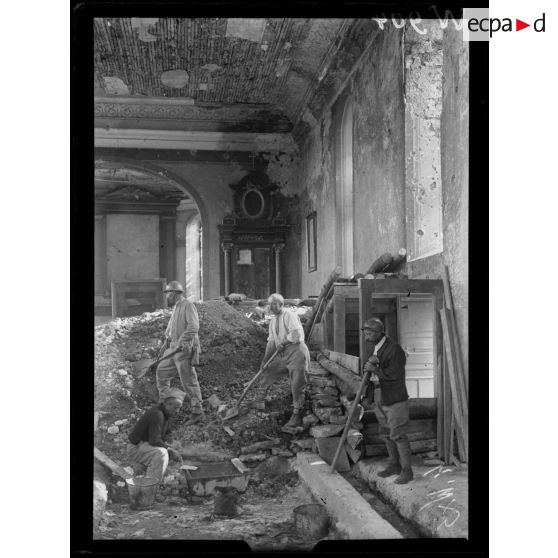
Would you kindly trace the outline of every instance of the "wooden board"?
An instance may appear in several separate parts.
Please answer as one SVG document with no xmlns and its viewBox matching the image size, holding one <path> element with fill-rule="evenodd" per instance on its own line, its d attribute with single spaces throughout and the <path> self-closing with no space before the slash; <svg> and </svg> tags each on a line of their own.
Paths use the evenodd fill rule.
<svg viewBox="0 0 558 558">
<path fill-rule="evenodd" d="M 329 466 L 333 460 L 341 438 L 340 436 L 335 436 L 337 437 L 317 438 L 316 441 L 319 454 Z M 346 450 L 342 446 L 336 465 L 335 470 L 338 472 L 347 472 L 351 470 Z"/>
<path fill-rule="evenodd" d="M 409 398 L 409 410 L 411 421 L 415 419 L 435 419 L 437 415 L 437 409 L 436 398 Z M 362 419 L 362 423 L 376 423 L 377 419 L 373 411 L 374 410 L 366 410 Z"/>
<path fill-rule="evenodd" d="M 97 448 L 95 446 L 94 451 L 94 457 L 104 465 L 116 474 L 124 479 L 127 479 L 133 477 L 133 474 L 128 473 L 125 469 L 116 463 Z"/>
<path fill-rule="evenodd" d="M 333 313 L 333 324 L 334 352 L 345 353 L 346 347 L 346 317 L 345 298 L 340 294 L 333 294 L 333 304 L 334 308 Z"/>
<path fill-rule="evenodd" d="M 416 419 L 410 421 L 408 429 L 408 433 L 427 432 L 436 432 L 436 419 Z M 375 423 L 369 423 L 364 425 L 362 432 L 364 436 L 369 437 L 374 437 L 379 435 L 379 426 L 377 422 Z"/>
<path fill-rule="evenodd" d="M 463 383 L 461 386 L 462 390 L 463 404 L 468 406 L 468 374 L 464 367 L 460 341 L 458 334 L 452 295 L 450 285 L 448 266 L 444 264 L 442 276 L 446 306 L 450 313 L 450 326 L 453 331 L 456 357 L 456 361 L 458 377 L 462 378 Z"/>
<path fill-rule="evenodd" d="M 468 411 L 467 407 L 463 407 L 461 397 L 459 391 L 459 385 L 457 376 L 455 348 L 450 335 L 449 316 L 449 311 L 445 309 L 440 310 L 444 342 L 444 347 L 447 359 L 453 407 L 454 407 L 454 414 L 457 428 L 463 437 L 465 455 L 460 455 L 461 460 L 467 462 L 468 458 Z"/>
<path fill-rule="evenodd" d="M 436 437 L 436 430 L 428 430 L 430 431 L 410 432 L 406 434 L 410 442 L 433 439 Z M 364 443 L 368 445 L 378 445 L 384 443 L 384 439 L 378 435 L 370 435 L 367 433 L 364 437 Z"/>
<path fill-rule="evenodd" d="M 412 454 L 426 452 L 436 450 L 436 439 L 432 439 L 410 442 L 411 450 Z M 365 444 L 365 456 L 367 457 L 382 456 L 387 455 L 387 450 L 385 444 Z"/>
<path fill-rule="evenodd" d="M 359 358 L 355 356 L 342 353 L 334 351 L 328 351 L 326 355 L 331 360 L 341 365 L 350 370 L 355 374 L 360 375 Z"/>
</svg>

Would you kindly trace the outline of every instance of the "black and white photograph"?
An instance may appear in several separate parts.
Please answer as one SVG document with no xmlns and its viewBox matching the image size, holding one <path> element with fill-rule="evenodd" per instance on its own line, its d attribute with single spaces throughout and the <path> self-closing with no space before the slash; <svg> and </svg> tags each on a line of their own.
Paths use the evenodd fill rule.
<svg viewBox="0 0 558 558">
<path fill-rule="evenodd" d="M 251 551 L 307 551 L 340 541 L 392 541 L 402 539 L 469 539 L 469 380 L 469 207 L 471 43 L 464 39 L 462 13 L 432 9 L 422 18 L 389 11 L 378 17 L 283 17 L 221 17 L 217 6 L 212 17 L 156 17 L 98 16 L 91 18 L 93 46 L 94 197 L 90 214 L 79 218 L 94 220 L 94 294 L 94 321 L 93 468 L 92 489 L 93 541 L 243 541 Z"/>
</svg>

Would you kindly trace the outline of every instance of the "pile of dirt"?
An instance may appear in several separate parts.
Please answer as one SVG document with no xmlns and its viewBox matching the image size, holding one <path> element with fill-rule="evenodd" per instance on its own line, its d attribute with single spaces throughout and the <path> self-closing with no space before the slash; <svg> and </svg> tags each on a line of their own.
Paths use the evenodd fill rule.
<svg viewBox="0 0 558 558">
<path fill-rule="evenodd" d="M 213 395 L 222 403 L 230 407 L 238 399 L 246 384 L 258 371 L 266 346 L 267 330 L 254 322 L 222 300 L 196 303 L 200 321 L 201 364 L 197 369 L 207 420 L 203 425 L 186 427 L 187 412 L 182 412 L 175 421 L 175 437 L 184 449 L 195 444 L 212 443 L 213 451 L 237 454 L 240 446 L 259 440 L 263 435 L 276 436 L 288 415 L 290 403 L 290 390 L 287 376 L 272 386 L 268 393 L 264 410 L 252 408 L 253 401 L 263 400 L 263 391 L 256 386 L 250 390 L 237 420 L 222 424 L 214 408 L 206 402 Z M 171 311 L 166 309 L 127 318 L 119 318 L 95 328 L 95 405 L 98 427 L 95 433 L 95 445 L 116 460 L 124 460 L 128 433 L 142 413 L 157 402 L 158 396 L 153 372 L 137 380 L 133 375 L 133 363 L 143 358 L 155 358 L 159 352 Z M 180 380 L 176 377 L 171 384 L 181 388 Z M 234 433 L 232 437 L 224 428 L 227 424 Z M 190 407 L 185 400 L 185 408 Z"/>
</svg>

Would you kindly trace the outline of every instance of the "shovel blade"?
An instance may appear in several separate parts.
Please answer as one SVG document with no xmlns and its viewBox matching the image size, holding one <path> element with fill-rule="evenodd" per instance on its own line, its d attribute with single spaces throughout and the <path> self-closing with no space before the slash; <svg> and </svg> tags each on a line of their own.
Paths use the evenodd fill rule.
<svg viewBox="0 0 558 558">
<path fill-rule="evenodd" d="M 230 409 L 226 412 L 226 413 L 222 420 L 225 421 L 235 417 L 239 415 L 239 411 L 238 407 L 234 407 Z"/>
<path fill-rule="evenodd" d="M 144 376 L 155 361 L 151 359 L 141 359 L 133 364 L 133 373 L 136 378 L 140 378 Z"/>
</svg>

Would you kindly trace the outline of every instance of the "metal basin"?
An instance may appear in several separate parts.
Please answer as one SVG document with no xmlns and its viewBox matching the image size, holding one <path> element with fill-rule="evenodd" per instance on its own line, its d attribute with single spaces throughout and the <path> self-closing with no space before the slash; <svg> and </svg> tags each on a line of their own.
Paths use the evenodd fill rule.
<svg viewBox="0 0 558 558">
<path fill-rule="evenodd" d="M 249 477 L 247 473 L 242 473 L 230 462 L 221 462 L 219 463 L 207 463 L 199 465 L 199 467 L 196 471 L 182 469 L 183 474 L 185 475 L 190 493 L 197 496 L 206 496 L 214 494 L 216 488 L 234 487 L 238 492 L 244 492 L 248 485 Z"/>
</svg>

